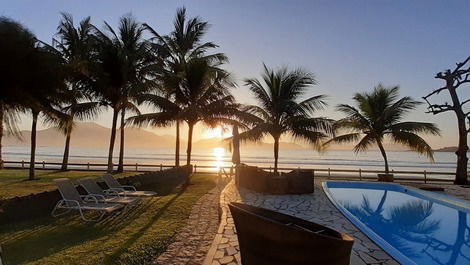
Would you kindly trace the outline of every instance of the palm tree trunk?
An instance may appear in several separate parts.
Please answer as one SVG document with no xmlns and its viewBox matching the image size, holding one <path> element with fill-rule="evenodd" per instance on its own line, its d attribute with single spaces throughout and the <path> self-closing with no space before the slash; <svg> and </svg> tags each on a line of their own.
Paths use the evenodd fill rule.
<svg viewBox="0 0 470 265">
<path fill-rule="evenodd" d="M 30 161 L 29 176 L 29 180 L 34 180 L 35 176 L 35 162 L 36 142 L 36 138 L 37 122 L 39 113 L 34 111 L 32 113 L 33 117 L 31 133 L 31 142 Z"/>
<path fill-rule="evenodd" d="M 0 103 L 0 169 L 3 169 L 4 163 L 2 157 L 2 143 L 3 133 L 4 127 L 3 129 L 4 120 L 3 122 L 4 117 L 4 113 L 3 104 Z"/>
<path fill-rule="evenodd" d="M 192 123 L 188 123 L 189 130 L 188 131 L 188 135 L 187 152 L 187 165 L 189 166 L 191 164 L 191 160 L 192 144 L 192 140 L 193 130 L 194 124 Z"/>
<path fill-rule="evenodd" d="M 279 137 L 274 137 L 274 169 L 274 173 L 277 174 L 278 172 L 278 164 L 279 148 Z"/>
<path fill-rule="evenodd" d="M 108 173 L 112 173 L 113 169 L 113 153 L 115 140 L 116 134 L 116 129 L 117 121 L 119 110 L 118 111 L 115 107 L 113 110 L 113 116 L 111 132 L 110 142 L 108 158 L 108 167 L 107 171 Z"/>
<path fill-rule="evenodd" d="M 175 156 L 175 166 L 178 167 L 179 167 L 180 153 L 180 134 L 179 121 L 177 121 L 176 124 L 176 139 Z"/>
<path fill-rule="evenodd" d="M 377 144 L 379 148 L 384 159 L 385 165 L 385 174 L 389 174 L 389 168 L 387 156 L 384 148 L 381 141 L 379 140 L 377 140 Z"/>
<path fill-rule="evenodd" d="M 65 148 L 64 151 L 62 164 L 61 169 L 62 171 L 66 171 L 68 167 L 68 162 L 70 145 L 71 135 L 71 129 L 70 127 L 67 131 L 65 144 Z"/>
<path fill-rule="evenodd" d="M 125 123 L 125 109 L 122 109 L 121 112 L 121 118 L 120 137 L 120 148 L 119 159 L 119 163 L 118 167 L 117 172 L 122 173 L 124 170 L 123 166 L 124 154 L 124 145 L 125 137 L 124 139 Z"/>
</svg>

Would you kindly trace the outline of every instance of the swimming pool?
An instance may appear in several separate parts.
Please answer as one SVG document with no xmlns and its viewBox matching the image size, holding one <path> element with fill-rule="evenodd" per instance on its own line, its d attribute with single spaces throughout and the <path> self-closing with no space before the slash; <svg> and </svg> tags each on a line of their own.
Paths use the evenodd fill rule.
<svg viewBox="0 0 470 265">
<path fill-rule="evenodd" d="M 438 265 L 444 264 L 453 265 L 470 264 L 470 203 L 453 197 L 394 184 L 359 182 L 330 182 L 323 182 L 323 187 L 328 197 L 342 213 L 364 233 L 398 261 L 405 265 L 411 264 Z"/>
</svg>

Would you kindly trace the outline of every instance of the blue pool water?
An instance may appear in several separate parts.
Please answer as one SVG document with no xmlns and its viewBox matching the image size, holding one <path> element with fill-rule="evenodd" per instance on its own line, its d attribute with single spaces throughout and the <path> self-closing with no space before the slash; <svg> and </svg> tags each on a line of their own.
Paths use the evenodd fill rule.
<svg viewBox="0 0 470 265">
<path fill-rule="evenodd" d="M 330 199 L 340 211 L 367 235 L 399 262 L 403 264 L 445 265 L 453 265 L 470 264 L 470 203 L 447 196 L 439 194 L 406 187 L 396 184 L 345 182 L 324 182 L 324 189 Z"/>
</svg>

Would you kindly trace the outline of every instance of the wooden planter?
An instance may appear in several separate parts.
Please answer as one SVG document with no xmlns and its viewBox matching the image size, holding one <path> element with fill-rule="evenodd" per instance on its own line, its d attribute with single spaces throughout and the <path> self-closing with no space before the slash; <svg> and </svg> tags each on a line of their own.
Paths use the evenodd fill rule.
<svg viewBox="0 0 470 265">
<path fill-rule="evenodd" d="M 350 263 L 350 255 L 353 244 L 353 240 L 350 236 L 343 234 L 324 226 L 291 216 L 265 209 L 251 206 L 239 203 L 230 203 L 229 206 L 236 228 L 240 248 L 241 260 L 243 265 L 322 265 L 346 265 Z"/>
<path fill-rule="evenodd" d="M 392 174 L 378 174 L 378 181 L 385 182 L 394 182 L 394 175 Z"/>
</svg>

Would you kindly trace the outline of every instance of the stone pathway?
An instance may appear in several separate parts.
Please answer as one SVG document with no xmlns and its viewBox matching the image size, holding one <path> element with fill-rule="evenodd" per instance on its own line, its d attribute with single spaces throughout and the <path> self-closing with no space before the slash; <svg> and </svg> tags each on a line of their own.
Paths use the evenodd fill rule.
<svg viewBox="0 0 470 265">
<path fill-rule="evenodd" d="M 358 265 L 399 264 L 385 252 L 368 238 L 343 216 L 331 203 L 326 196 L 321 187 L 321 182 L 325 179 L 315 179 L 315 191 L 313 194 L 295 195 L 265 195 L 249 191 L 245 189 L 238 189 L 233 182 L 229 183 L 222 192 L 220 198 L 220 204 L 222 211 L 221 222 L 218 230 L 211 247 L 204 261 L 203 265 L 220 265 L 225 264 L 234 265 L 241 264 L 238 243 L 235 228 L 227 204 L 229 202 L 234 201 L 246 203 L 255 206 L 262 207 L 291 215 L 324 225 L 353 236 L 355 240 L 351 257 L 351 264 Z"/>
<path fill-rule="evenodd" d="M 202 196 L 193 207 L 186 226 L 176 237 L 175 241 L 168 247 L 166 251 L 155 260 L 154 264 L 163 265 L 191 265 L 202 264 L 203 261 L 210 247 L 219 225 L 219 204 L 220 192 L 218 188 L 215 188 L 208 193 Z"/>
</svg>

